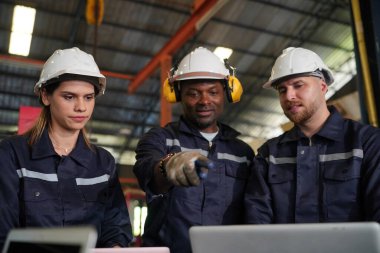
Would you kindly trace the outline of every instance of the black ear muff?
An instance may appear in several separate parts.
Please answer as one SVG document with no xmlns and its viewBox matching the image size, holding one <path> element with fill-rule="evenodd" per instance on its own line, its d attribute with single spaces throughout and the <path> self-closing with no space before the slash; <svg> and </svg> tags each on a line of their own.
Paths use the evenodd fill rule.
<svg viewBox="0 0 380 253">
<path fill-rule="evenodd" d="M 243 91 L 243 90 L 242 86 L 240 82 L 235 76 L 235 68 L 229 65 L 227 59 L 224 59 L 224 62 L 226 67 L 229 71 L 230 74 L 226 83 L 226 88 L 225 88 L 227 99 L 230 103 L 235 103 L 240 101 Z"/>
<path fill-rule="evenodd" d="M 181 99 L 180 100 L 179 84 L 178 82 L 174 82 L 173 80 L 173 76 L 178 67 L 176 64 L 170 71 L 169 77 L 164 81 L 163 88 L 163 95 L 168 102 L 171 103 L 175 103 L 180 101 Z"/>
</svg>

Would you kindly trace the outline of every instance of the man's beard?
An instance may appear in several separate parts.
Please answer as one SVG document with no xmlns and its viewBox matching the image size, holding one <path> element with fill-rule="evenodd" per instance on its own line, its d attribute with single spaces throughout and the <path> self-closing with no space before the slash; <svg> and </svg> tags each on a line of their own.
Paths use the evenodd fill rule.
<svg viewBox="0 0 380 253">
<path fill-rule="evenodd" d="M 309 107 L 303 106 L 304 110 L 301 110 L 301 111 L 294 114 L 293 114 L 287 110 L 285 111 L 284 109 L 285 116 L 286 114 L 287 118 L 295 124 L 301 125 L 306 122 L 314 115 L 318 108 L 315 101 L 313 103 L 308 106 Z M 287 107 L 289 105 L 288 103 Z"/>
<path fill-rule="evenodd" d="M 202 130 L 207 128 L 211 126 L 213 122 L 212 120 L 202 121 L 198 119 L 196 119 L 196 123 L 199 130 Z"/>
</svg>

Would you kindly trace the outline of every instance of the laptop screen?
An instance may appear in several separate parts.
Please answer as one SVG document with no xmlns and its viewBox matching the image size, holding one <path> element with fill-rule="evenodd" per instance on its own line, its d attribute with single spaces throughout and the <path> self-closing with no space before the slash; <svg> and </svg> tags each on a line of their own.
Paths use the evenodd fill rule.
<svg viewBox="0 0 380 253">
<path fill-rule="evenodd" d="M 65 245 L 54 243 L 55 244 L 49 243 L 40 243 L 18 242 L 10 242 L 9 247 L 6 253 L 18 253 L 25 252 L 32 253 L 30 252 L 47 253 L 80 253 L 80 245 Z"/>
<path fill-rule="evenodd" d="M 328 253 L 332 252 L 337 253 L 380 253 L 380 225 L 375 222 L 353 222 L 351 223 L 325 223 L 303 224 L 283 224 L 261 225 L 241 225 L 219 226 L 195 226 L 190 229 L 190 236 L 193 253 L 229 253 L 233 252 L 244 253 L 272 253 L 276 252 L 287 253 Z"/>
<path fill-rule="evenodd" d="M 19 228 L 11 230 L 7 237 L 2 253 L 79 253 L 87 253 L 96 245 L 97 235 L 96 230 L 90 227 L 66 227 L 64 228 Z"/>
<path fill-rule="evenodd" d="M 129 248 L 99 248 L 93 249 L 92 248 L 91 253 L 170 253 L 170 251 L 168 247 L 133 247 Z"/>
</svg>

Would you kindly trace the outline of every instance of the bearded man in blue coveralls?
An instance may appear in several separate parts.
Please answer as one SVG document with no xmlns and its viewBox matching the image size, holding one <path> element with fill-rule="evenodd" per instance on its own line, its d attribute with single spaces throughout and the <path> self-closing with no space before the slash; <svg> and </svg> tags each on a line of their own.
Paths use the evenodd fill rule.
<svg viewBox="0 0 380 253">
<path fill-rule="evenodd" d="M 277 59 L 273 67 L 271 76 L 268 82 L 264 84 L 265 89 L 271 87 L 278 91 L 281 106 L 285 114 L 295 125 L 292 129 L 277 137 L 268 141 L 259 149 L 254 161 L 254 172 L 245 197 L 246 203 L 251 210 L 247 221 L 251 223 L 305 223 L 328 222 L 380 221 L 380 129 L 344 118 L 332 107 L 327 106 L 325 96 L 329 85 L 333 83 L 333 77 L 330 70 L 316 53 L 303 48 L 287 48 Z"/>
<path fill-rule="evenodd" d="M 245 143 L 236 137 L 240 134 L 230 127 L 217 121 L 223 111 L 225 93 L 229 102 L 238 102 L 242 93 L 242 88 L 240 83 L 234 75 L 233 70 L 227 63 L 223 63 L 216 55 L 207 49 L 200 47 L 185 56 L 164 84 L 164 95 L 169 102 L 182 102 L 183 114 L 179 121 L 170 123 L 162 128 L 153 128 L 141 138 L 136 150 L 136 162 L 134 170 L 141 187 L 146 193 L 148 212 L 143 239 L 143 246 L 166 246 L 170 248 L 171 253 L 191 253 L 191 247 L 189 237 L 189 228 L 194 225 L 208 225 L 239 224 L 243 223 L 244 211 L 244 193 L 250 173 L 249 167 L 254 155 L 252 149 Z"/>
</svg>

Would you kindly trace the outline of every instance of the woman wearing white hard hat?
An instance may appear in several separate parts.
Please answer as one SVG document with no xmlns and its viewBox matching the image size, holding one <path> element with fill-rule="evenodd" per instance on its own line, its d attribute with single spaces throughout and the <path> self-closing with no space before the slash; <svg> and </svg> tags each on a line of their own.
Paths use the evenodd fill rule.
<svg viewBox="0 0 380 253">
<path fill-rule="evenodd" d="M 270 140 L 263 144 L 254 160 L 253 170 L 255 174 L 248 186 L 246 201 L 252 211 L 248 213 L 248 223 L 298 223 L 380 221 L 380 130 L 343 117 L 333 106 L 327 106 L 325 95 L 329 85 L 333 83 L 332 73 L 319 56 L 312 51 L 304 48 L 287 48 L 277 59 L 273 67 L 271 76 L 264 87 L 272 87 L 277 90 L 281 106 L 286 116 L 294 123 L 294 127 L 281 135 Z"/>
<path fill-rule="evenodd" d="M 126 247 L 132 239 L 130 221 L 128 211 L 118 178 L 114 159 L 110 153 L 104 149 L 91 144 L 85 132 L 85 126 L 91 117 L 94 108 L 96 95 L 104 93 L 106 82 L 92 56 L 76 48 L 55 51 L 46 62 L 41 73 L 40 79 L 35 86 L 34 91 L 39 97 L 39 101 L 43 107 L 40 116 L 33 127 L 23 135 L 16 136 L 3 140 L 0 145 L 0 166 L 2 173 L 0 179 L 0 247 L 4 243 L 4 239 L 10 229 L 18 227 L 56 227 L 84 225 L 90 225 L 96 228 L 98 233 L 97 247 Z"/>
</svg>

